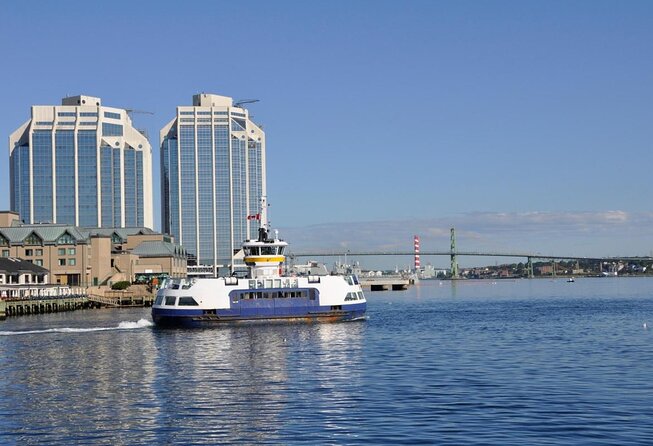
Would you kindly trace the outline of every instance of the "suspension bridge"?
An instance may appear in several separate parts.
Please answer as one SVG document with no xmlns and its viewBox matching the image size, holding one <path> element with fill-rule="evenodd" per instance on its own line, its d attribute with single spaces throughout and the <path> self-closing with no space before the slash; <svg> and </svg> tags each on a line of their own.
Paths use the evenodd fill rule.
<svg viewBox="0 0 653 446">
<path fill-rule="evenodd" d="M 538 253 L 518 252 L 494 252 L 472 251 L 460 251 L 456 249 L 455 230 L 451 228 L 451 246 L 449 251 L 421 251 L 417 249 L 410 251 L 354 251 L 350 250 L 344 251 L 321 252 L 317 251 L 309 252 L 288 253 L 289 258 L 307 257 L 311 258 L 322 257 L 344 257 L 349 256 L 353 257 L 366 256 L 415 256 L 415 264 L 419 265 L 419 256 L 449 256 L 451 266 L 451 276 L 455 278 L 459 277 L 458 264 L 458 257 L 498 257 L 526 259 L 527 273 L 529 278 L 534 277 L 533 268 L 534 261 L 569 261 L 606 262 L 612 263 L 621 262 L 653 262 L 653 256 L 612 256 L 598 257 L 594 256 L 552 255 Z"/>
</svg>

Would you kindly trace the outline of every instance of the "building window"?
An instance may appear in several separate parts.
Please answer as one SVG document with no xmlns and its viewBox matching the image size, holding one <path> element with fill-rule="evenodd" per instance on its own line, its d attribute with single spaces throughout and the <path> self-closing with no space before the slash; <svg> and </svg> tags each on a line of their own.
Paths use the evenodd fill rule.
<svg viewBox="0 0 653 446">
<path fill-rule="evenodd" d="M 66 259 L 58 259 L 58 265 L 61 266 L 65 266 L 66 262 Z"/>
<path fill-rule="evenodd" d="M 59 244 L 73 244 L 75 240 L 68 232 L 64 232 L 57 240 L 56 243 Z"/>
<path fill-rule="evenodd" d="M 68 255 L 76 255 L 76 248 L 68 248 Z"/>
<path fill-rule="evenodd" d="M 2 257 L 9 257 L 10 253 L 11 252 L 7 249 L 3 249 L 5 250 L 2 250 Z"/>
<path fill-rule="evenodd" d="M 104 117 L 114 119 L 121 119 L 121 117 L 120 113 L 106 112 L 104 112 Z"/>
<path fill-rule="evenodd" d="M 24 239 L 24 244 L 29 245 L 40 245 L 42 241 L 41 240 L 35 233 L 32 233 Z"/>
<path fill-rule="evenodd" d="M 25 256 L 33 256 L 33 250 L 31 249 L 25 249 Z"/>
<path fill-rule="evenodd" d="M 76 259 L 74 258 L 69 258 L 68 261 L 68 265 L 72 266 L 76 265 Z"/>
<path fill-rule="evenodd" d="M 42 256 L 43 254 L 43 249 L 35 249 L 35 256 Z"/>
<path fill-rule="evenodd" d="M 104 123 L 102 125 L 102 129 L 103 136 L 123 136 L 123 126 L 118 124 Z"/>
<path fill-rule="evenodd" d="M 58 251 L 58 255 L 61 256 L 65 255 L 66 251 L 65 248 L 59 248 Z"/>
<path fill-rule="evenodd" d="M 39 266 L 43 266 L 43 260 L 41 259 L 36 259 L 32 262 L 36 265 Z"/>
</svg>

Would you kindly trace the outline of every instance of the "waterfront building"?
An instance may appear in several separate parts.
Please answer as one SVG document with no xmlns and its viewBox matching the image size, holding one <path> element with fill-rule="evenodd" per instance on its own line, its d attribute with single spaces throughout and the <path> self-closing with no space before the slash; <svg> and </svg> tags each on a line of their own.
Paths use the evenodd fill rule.
<svg viewBox="0 0 653 446">
<path fill-rule="evenodd" d="M 168 235 L 158 233 L 144 227 L 114 228 L 85 228 L 72 225 L 52 224 L 21 224 L 18 213 L 7 211 L 0 211 L 0 258 L 19 258 L 49 271 L 49 281 L 54 284 L 76 286 L 91 286 L 108 285 L 123 280 L 134 282 L 139 276 L 148 277 L 164 276 L 175 277 L 186 277 L 187 273 L 186 251 Z"/>
<path fill-rule="evenodd" d="M 42 267 L 36 265 L 31 262 L 16 258 L 6 257 L 0 257 L 0 285 L 15 285 L 38 284 L 47 284 L 49 271 Z"/>
<path fill-rule="evenodd" d="M 9 140 L 11 209 L 19 214 L 24 223 L 34 224 L 43 222 L 88 227 L 153 227 L 152 169 L 151 146 L 143 133 L 134 128 L 127 110 L 102 106 L 100 98 L 81 95 L 64 98 L 61 106 L 37 105 L 31 107 L 31 118 L 12 133 Z"/>
<path fill-rule="evenodd" d="M 198 94 L 193 96 L 193 106 L 178 106 L 176 115 L 161 131 L 162 232 L 171 234 L 189 253 L 198 265 L 209 265 L 215 274 L 219 268 L 233 268 L 241 256 L 240 249 L 244 239 L 257 237 L 260 200 L 266 193 L 265 150 L 265 135 L 262 129 L 250 119 L 248 110 L 233 102 L 233 98 L 211 94 Z"/>
</svg>

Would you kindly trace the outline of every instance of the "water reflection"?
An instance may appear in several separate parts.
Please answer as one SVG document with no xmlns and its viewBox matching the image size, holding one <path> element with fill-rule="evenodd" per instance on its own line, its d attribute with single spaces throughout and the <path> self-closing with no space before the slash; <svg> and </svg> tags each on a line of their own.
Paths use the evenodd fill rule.
<svg viewBox="0 0 653 446">
<path fill-rule="evenodd" d="M 162 330 L 149 328 L 69 333 L 42 331 L 62 327 L 116 327 L 120 321 L 135 321 L 147 315 L 146 310 L 66 313 L 11 319 L 2 322 L 0 366 L 0 444 L 337 444 L 395 444 L 400 443 L 505 444 L 528 437 L 530 443 L 580 444 L 591 438 L 606 444 L 644 444 L 653 437 L 650 370 L 652 330 L 642 330 L 643 321 L 653 325 L 652 280 L 586 280 L 571 284 L 536 280 L 487 282 L 425 283 L 402 292 L 369 293 L 368 321 L 355 323 L 246 325 L 202 330 Z M 11 336 L 12 330 L 39 331 Z"/>
<path fill-rule="evenodd" d="M 98 440 L 113 438 L 119 440 L 121 432 L 153 428 L 153 409 L 141 410 L 141 400 L 151 393 L 151 385 L 154 375 L 154 367 L 151 354 L 153 347 L 150 329 L 137 331 L 122 330 L 76 333 L 46 333 L 38 335 L 5 336 L 0 340 L 3 351 L 11 353 L 11 361 L 4 360 L 1 364 L 2 380 L 0 395 L 0 405 L 2 412 L 11 411 L 13 426 L 6 426 L 6 417 L 1 426 L 3 431 L 10 432 L 22 442 L 30 443 L 36 438 L 47 443 L 57 438 L 75 438 L 90 425 L 94 426 L 92 438 Z"/>
<path fill-rule="evenodd" d="M 181 440 L 193 438 L 193 442 L 207 443 L 227 439 L 252 438 L 256 442 L 276 442 L 286 430 L 302 429 L 320 420 L 319 413 L 330 414 L 326 419 L 332 419 L 345 412 L 342 402 L 352 397 L 351 387 L 360 388 L 360 370 L 354 365 L 359 361 L 362 348 L 361 323 L 335 324 L 258 324 L 202 330 L 155 331 L 157 373 L 155 384 L 158 406 L 168 413 L 160 419 L 159 440 L 173 440 L 165 433 L 174 431 L 174 439 Z"/>
</svg>

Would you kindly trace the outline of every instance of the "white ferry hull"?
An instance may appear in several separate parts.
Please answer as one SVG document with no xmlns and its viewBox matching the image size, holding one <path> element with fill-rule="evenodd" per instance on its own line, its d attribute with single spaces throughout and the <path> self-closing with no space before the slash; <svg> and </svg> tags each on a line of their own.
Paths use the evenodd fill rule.
<svg viewBox="0 0 653 446">
<path fill-rule="evenodd" d="M 267 208 L 264 196 L 261 202 L 261 223 L 257 240 L 245 240 L 242 246 L 243 260 L 248 269 L 248 276 L 244 278 L 231 277 L 199 278 L 167 281 L 163 283 L 152 308 L 152 319 L 159 326 L 198 326 L 255 321 L 332 321 L 355 320 L 363 318 L 366 310 L 366 300 L 357 277 L 353 275 L 337 275 L 281 276 L 281 266 L 285 259 L 284 253 L 287 243 L 275 237 L 270 239 L 265 215 Z"/>
<path fill-rule="evenodd" d="M 311 278 L 280 278 L 257 280 L 240 279 L 239 282 L 229 278 L 201 279 L 170 284 L 160 290 L 152 309 L 152 319 L 158 326 L 203 326 L 219 324 L 264 321 L 304 321 L 327 322 L 359 320 L 364 318 L 366 303 L 362 290 L 355 276 L 315 276 Z"/>
</svg>

